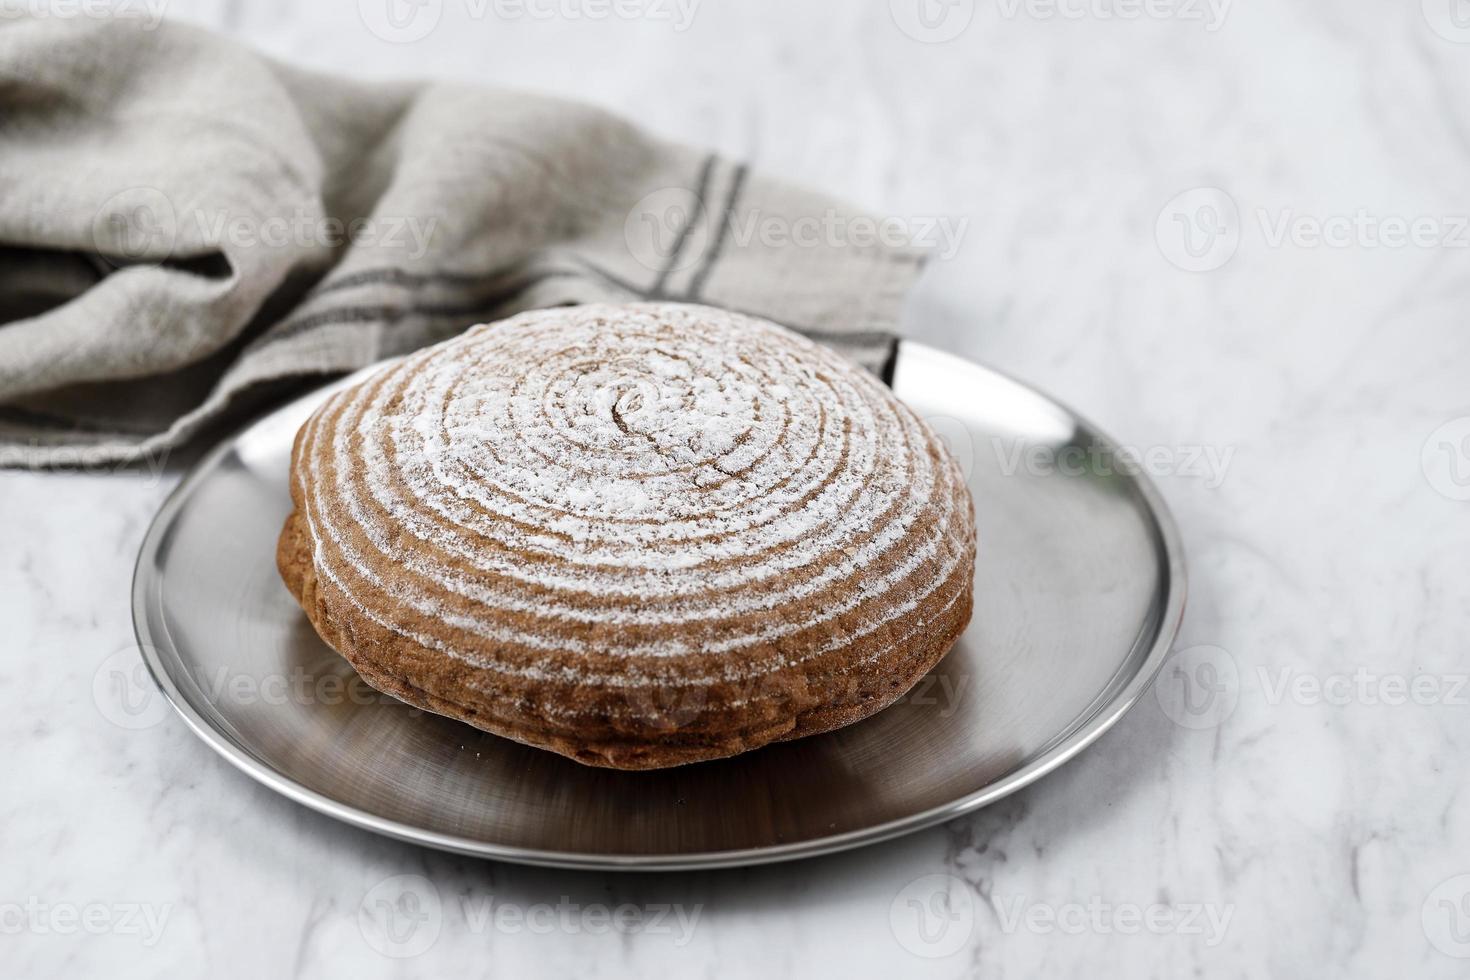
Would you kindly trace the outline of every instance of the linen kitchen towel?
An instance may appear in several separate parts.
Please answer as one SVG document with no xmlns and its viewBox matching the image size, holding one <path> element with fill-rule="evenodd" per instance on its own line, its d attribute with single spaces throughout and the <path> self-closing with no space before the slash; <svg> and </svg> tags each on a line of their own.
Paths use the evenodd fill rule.
<svg viewBox="0 0 1470 980">
<path fill-rule="evenodd" d="M 420 82 L 365 83 L 293 68 L 201 30 L 164 21 L 0 17 L 0 465 L 38 466 L 155 460 L 225 412 L 260 403 L 309 377 L 350 371 L 524 309 L 571 303 L 648 299 L 699 302 L 768 317 L 824 342 L 880 373 L 893 354 L 897 313 L 922 259 L 887 223 L 821 195 L 770 180 L 723 159 L 660 140 L 598 109 L 524 93 Z"/>
</svg>

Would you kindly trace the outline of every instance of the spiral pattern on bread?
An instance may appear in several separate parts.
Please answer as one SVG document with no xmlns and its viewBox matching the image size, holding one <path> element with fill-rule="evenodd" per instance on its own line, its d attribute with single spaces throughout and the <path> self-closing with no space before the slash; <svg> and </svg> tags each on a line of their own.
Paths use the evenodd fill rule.
<svg viewBox="0 0 1470 980">
<path fill-rule="evenodd" d="M 282 575 L 323 637 L 376 686 L 416 705 L 597 766 L 652 768 L 720 757 L 857 721 L 897 699 L 943 656 L 969 620 L 974 556 L 973 509 L 960 471 L 940 439 L 874 376 L 800 336 L 766 321 L 694 305 L 640 304 L 545 309 L 484 326 L 404 359 L 325 401 L 298 434 L 291 463 L 293 504 L 277 553 Z"/>
</svg>

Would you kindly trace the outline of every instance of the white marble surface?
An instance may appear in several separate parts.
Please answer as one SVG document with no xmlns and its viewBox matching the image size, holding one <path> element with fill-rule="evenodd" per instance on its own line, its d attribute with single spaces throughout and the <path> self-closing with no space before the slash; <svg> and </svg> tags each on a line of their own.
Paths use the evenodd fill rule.
<svg viewBox="0 0 1470 980">
<path fill-rule="evenodd" d="M 419 15 L 443 17 L 421 41 L 389 44 L 366 29 L 355 1 L 176 2 L 166 11 L 240 34 L 276 54 L 328 68 L 385 75 L 425 73 L 560 92 L 624 110 L 658 129 L 901 216 L 969 219 L 958 253 L 933 265 L 909 309 L 912 335 L 1005 369 L 1055 392 L 1131 445 L 1158 450 L 1161 485 L 1181 524 L 1193 577 L 1180 678 L 1224 685 L 1205 714 L 1169 713 L 1150 697 L 1072 765 L 978 815 L 883 846 L 779 868 L 657 876 L 564 873 L 459 859 L 356 832 L 290 803 L 234 772 L 170 715 L 136 731 L 113 724 L 104 661 L 130 647 L 129 572 L 147 521 L 178 474 L 0 474 L 0 691 L 9 707 L 0 720 L 0 961 L 12 976 L 556 975 L 561 976 L 1466 976 L 1469 961 L 1470 875 L 1470 691 L 1463 686 L 1470 621 L 1470 461 L 1469 209 L 1470 93 L 1470 7 L 1457 0 L 1355 3 L 1084 0 L 932 0 L 942 44 L 907 36 L 886 3 L 702 0 L 685 29 L 668 19 L 506 16 L 522 8 L 427 0 Z M 399 944 L 358 915 L 406 888 L 439 901 L 439 914 Z M 1195 259 L 1183 249 L 1170 199 L 1200 186 L 1176 208 L 1197 235 L 1220 213 L 1227 233 Z M 597 931 L 599 911 L 632 902 L 646 928 Z M 954 918 L 921 917 L 907 899 L 925 899 L 947 889 Z M 1206 473 L 1186 462 L 1201 450 L 1229 463 Z M 1418 242 L 1387 244 L 1416 218 Z M 909 0 L 895 0 L 898 18 L 916 29 Z M 663 905 L 685 915 L 650 923 Z"/>
</svg>

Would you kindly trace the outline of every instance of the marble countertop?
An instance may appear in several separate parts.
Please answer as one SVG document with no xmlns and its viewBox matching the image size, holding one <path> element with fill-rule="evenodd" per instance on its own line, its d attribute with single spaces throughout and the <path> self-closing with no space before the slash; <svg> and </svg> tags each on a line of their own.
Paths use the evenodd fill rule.
<svg viewBox="0 0 1470 980">
<path fill-rule="evenodd" d="M 998 367 L 1053 392 L 1156 461 L 1151 470 L 1176 514 L 1190 563 L 1191 595 L 1172 683 L 1195 684 L 1211 710 L 1185 714 L 1149 697 L 1085 754 L 1041 782 L 974 815 L 891 843 L 791 865 L 691 874 L 621 875 L 530 869 L 439 854 L 346 827 L 289 802 L 232 770 L 165 710 L 146 727 L 115 724 L 110 666 L 131 664 L 130 569 L 147 523 L 188 459 L 175 457 L 161 472 L 0 474 L 0 611 L 5 621 L 0 814 L 0 959 L 15 976 L 537 975 L 578 976 L 1464 976 L 1470 968 L 1470 685 L 1470 464 L 1469 305 L 1470 28 L 1456 0 L 1401 4 L 1233 3 L 1228 0 L 908 0 L 788 4 L 770 0 L 325 0 L 319 3 L 135 0 L 119 6 L 202 22 L 309 65 L 375 75 L 423 74 L 551 91 L 608 105 L 670 136 L 707 146 L 903 218 L 952 229 L 907 310 L 912 336 Z M 384 901 L 427 926 L 394 935 L 361 924 Z"/>
</svg>

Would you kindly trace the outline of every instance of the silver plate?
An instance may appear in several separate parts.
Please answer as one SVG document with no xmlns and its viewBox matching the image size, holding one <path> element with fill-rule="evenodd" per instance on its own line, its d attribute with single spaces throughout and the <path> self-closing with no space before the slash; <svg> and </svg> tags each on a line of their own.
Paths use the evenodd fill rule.
<svg viewBox="0 0 1470 980">
<path fill-rule="evenodd" d="M 1112 453 L 1115 444 L 1055 401 L 987 369 L 914 343 L 901 345 L 894 389 L 946 437 L 970 473 L 980 537 L 973 624 L 941 665 L 900 703 L 857 726 L 726 760 L 655 772 L 626 773 L 588 768 L 375 695 L 318 638 L 275 573 L 274 546 L 289 505 L 286 474 L 293 435 L 312 409 L 347 378 L 265 416 L 206 455 L 169 498 L 146 535 L 134 579 L 134 615 L 138 638 L 156 682 L 195 732 L 242 771 L 300 803 L 364 828 L 434 847 L 517 862 L 577 867 L 688 868 L 749 864 L 810 856 L 878 841 L 965 814 L 1015 791 L 1063 764 L 1109 728 L 1148 688 L 1178 628 L 1184 600 L 1184 571 L 1176 532 L 1157 490 Z"/>
</svg>

